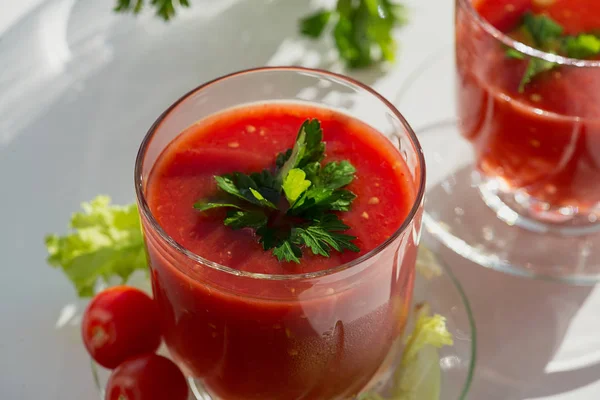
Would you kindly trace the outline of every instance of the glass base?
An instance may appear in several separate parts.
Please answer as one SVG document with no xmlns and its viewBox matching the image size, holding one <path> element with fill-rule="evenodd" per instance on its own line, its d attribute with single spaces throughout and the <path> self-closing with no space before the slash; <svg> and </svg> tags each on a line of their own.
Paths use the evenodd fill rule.
<svg viewBox="0 0 600 400">
<path fill-rule="evenodd" d="M 206 388 L 205 388 L 200 380 L 192 378 L 188 378 L 188 382 L 190 389 L 192 398 L 195 400 L 223 400 L 210 394 Z M 382 382 L 376 386 L 384 386 L 386 382 Z M 347 399 L 348 400 L 357 400 L 361 397 L 357 398 Z"/>
<path fill-rule="evenodd" d="M 428 182 L 424 220 L 425 227 L 435 238 L 460 255 L 482 266 L 517 275 L 561 281 L 576 284 L 594 284 L 600 280 L 600 224 L 588 216 L 576 216 L 563 209 L 553 210 L 517 192 L 505 193 L 495 180 L 485 180 L 473 169 L 474 161 L 471 145 L 459 134 L 455 121 L 447 120 L 417 130 L 426 155 L 428 174 Z"/>
<path fill-rule="evenodd" d="M 387 399 L 386 395 L 394 383 L 394 377 L 397 367 L 397 363 L 393 360 L 385 360 L 383 366 L 393 364 L 384 370 L 379 372 L 376 377 L 372 379 L 370 383 L 362 390 L 360 396 L 344 399 L 345 400 L 359 400 L 365 398 L 366 392 L 373 394 L 382 395 L 381 399 L 383 400 Z M 205 388 L 201 380 L 190 377 L 188 377 L 188 382 L 191 394 L 191 400 L 224 400 L 210 393 L 207 388 Z M 437 349 L 432 348 L 431 361 L 432 365 L 439 363 L 439 355 Z M 367 398 L 372 399 L 371 394 Z M 435 369 L 439 367 L 431 367 Z M 433 400 L 438 400 L 439 398 Z"/>
<path fill-rule="evenodd" d="M 398 369 L 399 357 L 398 345 L 402 348 L 405 338 L 399 338 L 393 346 L 394 350 L 390 350 L 390 355 L 385 359 L 376 375 L 371 380 L 361 391 L 357 397 L 346 398 L 338 400 L 359 400 L 365 398 L 371 399 L 376 395 L 382 396 L 381 400 L 387 399 L 387 395 L 394 385 L 395 381 L 395 376 Z M 201 380 L 192 377 L 188 377 L 188 383 L 190 388 L 191 396 L 194 400 L 224 400 L 211 393 L 204 385 Z M 440 357 L 437 349 L 432 348 L 433 353 L 429 355 L 432 366 L 440 362 Z M 409 329 L 414 323 L 414 320 L 409 318 L 408 325 Z M 440 367 L 431 367 L 430 369 L 436 370 Z M 396 354 L 396 358 L 391 356 Z"/>
<path fill-rule="evenodd" d="M 496 214 L 499 218 L 511 226 L 515 226 L 538 233 L 546 233 L 564 236 L 583 236 L 600 232 L 600 223 L 597 212 L 585 214 L 578 212 L 577 207 L 566 206 L 560 207 L 555 207 L 548 203 L 530 196 L 522 191 L 515 191 L 505 187 L 496 178 L 487 178 L 473 170 L 472 179 L 472 185 L 478 187 L 482 199 Z"/>
</svg>

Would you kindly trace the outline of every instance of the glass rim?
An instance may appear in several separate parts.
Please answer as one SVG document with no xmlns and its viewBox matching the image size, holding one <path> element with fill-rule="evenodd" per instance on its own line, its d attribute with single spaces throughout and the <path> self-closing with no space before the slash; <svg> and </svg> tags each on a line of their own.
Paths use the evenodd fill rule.
<svg viewBox="0 0 600 400">
<path fill-rule="evenodd" d="M 600 68 L 600 60 L 585 60 L 567 57 L 562 56 L 537 49 L 510 37 L 492 25 L 479 14 L 473 5 L 471 0 L 456 0 L 461 8 L 465 9 L 473 20 L 488 33 L 508 47 L 513 49 L 528 56 L 559 64 L 581 68 Z"/>
<path fill-rule="evenodd" d="M 352 78 L 339 74 L 323 70 L 301 67 L 259 67 L 234 72 L 209 81 L 187 92 L 162 113 L 150 128 L 141 142 L 136 158 L 134 172 L 134 179 L 135 189 L 140 211 L 151 227 L 169 246 L 185 256 L 190 260 L 218 271 L 237 276 L 258 279 L 287 281 L 318 278 L 334 274 L 348 269 L 364 262 L 379 254 L 410 227 L 423 201 L 425 190 L 426 165 L 422 148 L 414 131 L 403 116 L 394 105 L 373 89 L 366 85 Z M 185 248 L 164 231 L 152 213 L 148 204 L 144 193 L 142 167 L 147 150 L 156 132 L 164 120 L 184 101 L 196 93 L 224 80 L 234 77 L 270 71 L 277 72 L 286 71 L 304 73 L 314 73 L 340 80 L 367 92 L 383 103 L 394 115 L 400 121 L 416 151 L 420 173 L 417 192 L 412 207 L 399 228 L 387 239 L 369 252 L 349 262 L 321 271 L 297 274 L 270 274 L 241 271 L 209 260 Z"/>
</svg>

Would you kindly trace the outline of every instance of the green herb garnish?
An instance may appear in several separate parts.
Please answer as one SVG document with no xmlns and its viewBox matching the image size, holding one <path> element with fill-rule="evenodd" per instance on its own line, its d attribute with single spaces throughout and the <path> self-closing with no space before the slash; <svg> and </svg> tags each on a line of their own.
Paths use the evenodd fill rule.
<svg viewBox="0 0 600 400">
<path fill-rule="evenodd" d="M 531 58 L 528 63 L 527 67 L 518 88 L 519 92 L 523 93 L 527 84 L 529 84 L 537 75 L 553 69 L 559 64 L 541 59 L 535 58 Z"/>
<path fill-rule="evenodd" d="M 529 12 L 524 15 L 522 29 L 524 32 L 530 39 L 536 47 L 545 49 L 552 47 L 552 43 L 559 39 L 563 33 L 563 27 L 556 22 L 551 18 L 545 15 L 535 15 Z"/>
<path fill-rule="evenodd" d="M 399 4 L 395 4 L 390 0 L 338 0 L 334 10 L 321 10 L 300 20 L 300 33 L 314 39 L 319 38 L 331 22 L 333 28 L 332 33 L 339 55 L 349 67 L 354 68 L 366 67 L 383 60 L 394 61 L 396 50 L 396 43 L 392 36 L 393 29 L 404 25 L 407 21 L 407 12 L 405 7 Z M 138 14 L 147 6 L 155 9 L 156 15 L 167 21 L 172 19 L 176 14 L 178 8 L 190 7 L 190 0 L 117 0 L 115 12 Z"/>
<path fill-rule="evenodd" d="M 564 46 L 568 57 L 580 59 L 584 59 L 600 55 L 600 37 L 590 34 L 581 34 L 577 36 L 565 38 Z"/>
<path fill-rule="evenodd" d="M 45 241 L 49 256 L 47 260 L 50 265 L 61 268 L 73 284 L 80 297 L 91 297 L 94 293 L 94 288 L 98 281 L 102 280 L 107 283 L 111 277 L 119 276 L 124 284 L 135 270 L 147 270 L 147 263 L 138 211 L 135 203 L 127 206 L 118 206 L 112 205 L 109 196 L 99 196 L 90 202 L 82 204 L 83 212 L 74 213 L 71 218 L 70 225 L 72 232 L 64 236 L 52 235 L 46 236 Z"/>
<path fill-rule="evenodd" d="M 392 36 L 393 28 L 403 26 L 407 21 L 407 12 L 405 7 L 399 4 L 394 4 L 389 0 L 338 0 L 334 10 L 321 10 L 304 18 L 300 22 L 300 32 L 304 35 L 314 39 L 320 37 L 331 22 L 333 26 L 332 33 L 339 55 L 349 67 L 354 68 L 366 67 L 380 61 L 394 61 L 396 52 L 396 43 Z"/>
<path fill-rule="evenodd" d="M 560 40 L 563 33 L 563 28 L 550 17 L 543 15 L 535 15 L 529 12 L 524 15 L 521 30 L 525 38 L 525 42 L 541 50 L 553 53 L 560 47 Z M 540 73 L 553 69 L 558 64 L 533 57 L 529 59 L 527 67 L 518 87 L 519 92 L 524 92 L 526 86 Z M 507 57 L 519 59 L 525 59 L 525 55 L 514 49 L 508 49 L 506 52 Z"/>
<path fill-rule="evenodd" d="M 179 7 L 189 7 L 190 5 L 189 0 L 150 0 L 149 3 L 156 11 L 156 15 L 166 20 L 169 20 L 176 15 L 176 9 Z M 137 14 L 141 12 L 145 5 L 145 0 L 117 0 L 117 3 L 114 9 L 116 12 Z"/>
<path fill-rule="evenodd" d="M 216 208 L 228 208 L 224 224 L 234 229 L 250 228 L 255 230 L 259 242 L 265 250 L 271 250 L 279 261 L 294 262 L 299 263 L 302 256 L 302 248 L 308 248 L 316 255 L 329 257 L 332 250 L 340 252 L 347 250 L 358 252 L 359 248 L 352 242 L 356 237 L 342 233 L 349 229 L 333 211 L 349 211 L 352 203 L 356 196 L 352 192 L 343 188 L 353 181 L 356 170 L 348 161 L 332 162 L 322 165 L 321 163 L 325 155 L 325 144 L 322 140 L 322 130 L 318 120 L 314 119 L 305 121 L 300 128 L 293 148 L 277 155 L 273 171 L 266 170 L 248 175 L 239 172 L 215 177 L 218 186 L 226 200 L 214 201 L 203 200 L 194 204 L 194 208 L 202 212 Z"/>
<path fill-rule="evenodd" d="M 546 52 L 572 58 L 583 59 L 596 56 L 600 54 L 600 38 L 592 34 L 582 34 L 575 36 L 563 35 L 564 30 L 563 27 L 551 18 L 545 15 L 535 15 L 529 12 L 524 15 L 522 24 L 520 29 L 523 34 L 525 43 Z M 533 57 L 527 57 L 523 53 L 511 48 L 506 50 L 506 57 L 523 60 L 528 58 L 528 64 L 518 88 L 519 92 L 524 92 L 526 86 L 537 76 L 542 73 L 554 69 L 560 65 L 557 63 Z"/>
</svg>

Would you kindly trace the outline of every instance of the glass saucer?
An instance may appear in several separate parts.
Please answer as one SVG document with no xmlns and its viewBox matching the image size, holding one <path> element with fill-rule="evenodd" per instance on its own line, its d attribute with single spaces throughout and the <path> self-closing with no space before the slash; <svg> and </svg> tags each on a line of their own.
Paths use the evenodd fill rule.
<svg viewBox="0 0 600 400">
<path fill-rule="evenodd" d="M 475 324 L 469 303 L 460 285 L 448 267 L 432 252 L 425 247 L 420 246 L 413 302 L 415 308 L 426 302 L 431 308 L 431 312 L 445 316 L 448 330 L 452 335 L 454 343 L 452 346 L 445 346 L 438 350 L 432 347 L 426 348 L 427 352 L 423 357 L 425 366 L 421 381 L 422 385 L 413 388 L 414 392 L 419 394 L 415 400 L 461 400 L 466 399 L 472 380 L 475 367 L 476 353 L 476 333 Z M 92 375 L 100 394 L 100 398 L 104 400 L 104 389 L 111 372 L 92 362 Z M 192 392 L 189 400 L 215 400 L 190 381 Z M 409 319 L 406 333 L 409 333 L 414 322 L 414 312 Z M 140 281 L 135 285 L 148 289 L 147 283 Z M 164 355 L 169 356 L 164 346 L 158 351 Z M 388 400 L 383 394 L 381 400 Z M 439 392 L 435 388 L 439 382 Z"/>
<path fill-rule="evenodd" d="M 450 52 L 436 56 L 411 75 L 413 79 L 396 98 L 395 104 L 406 116 L 417 133 L 425 153 L 428 177 L 424 222 L 425 229 L 446 246 L 462 256 L 482 266 L 521 276 L 551 280 L 581 285 L 591 285 L 600 281 L 600 233 L 594 233 L 578 236 L 571 236 L 547 230 L 547 226 L 521 216 L 491 191 L 479 189 L 479 174 L 473 169 L 474 157 L 470 143 L 461 136 L 455 118 L 454 79 L 448 79 L 438 86 L 437 76 L 454 76 L 454 56 Z"/>
</svg>

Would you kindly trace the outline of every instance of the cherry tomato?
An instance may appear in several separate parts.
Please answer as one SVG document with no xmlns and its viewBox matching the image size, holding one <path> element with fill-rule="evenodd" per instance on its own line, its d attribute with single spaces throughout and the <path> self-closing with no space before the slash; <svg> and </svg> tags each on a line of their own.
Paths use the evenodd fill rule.
<svg viewBox="0 0 600 400">
<path fill-rule="evenodd" d="M 105 394 L 105 400 L 188 400 L 188 387 L 184 376 L 181 371 L 170 359 L 154 354 L 147 354 L 128 359 L 115 369 L 109 379 Z"/>
<path fill-rule="evenodd" d="M 82 334 L 84 343 L 89 353 L 96 362 L 105 367 L 111 369 L 116 367 L 125 360 L 136 355 L 154 352 L 160 344 L 161 336 L 156 306 L 153 300 L 143 292 L 135 288 L 124 286 L 117 286 L 106 290 L 98 294 L 91 302 L 84 313 L 82 325 Z"/>
</svg>

